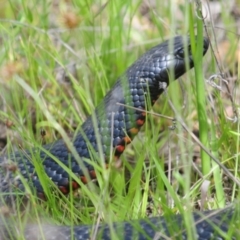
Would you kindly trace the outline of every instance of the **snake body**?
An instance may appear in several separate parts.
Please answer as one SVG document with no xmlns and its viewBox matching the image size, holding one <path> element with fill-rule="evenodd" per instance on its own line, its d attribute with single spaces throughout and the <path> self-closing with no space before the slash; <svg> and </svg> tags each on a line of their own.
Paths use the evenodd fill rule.
<svg viewBox="0 0 240 240">
<path fill-rule="evenodd" d="M 72 140 L 72 146 L 77 151 L 77 156 L 70 151 L 67 145 L 63 140 L 59 140 L 51 144 L 46 145 L 40 150 L 34 149 L 30 151 L 13 153 L 10 157 L 16 164 L 19 172 L 28 182 L 30 187 L 34 188 L 40 198 L 45 198 L 45 193 L 40 180 L 40 172 L 35 169 L 36 164 L 41 165 L 40 169 L 44 170 L 44 174 L 60 189 L 63 194 L 68 194 L 71 188 L 74 190 L 80 187 L 78 181 L 69 178 L 69 171 L 72 171 L 84 184 L 90 180 L 96 178 L 96 174 L 93 165 L 88 159 L 99 161 L 101 155 L 107 163 L 111 154 L 116 162 L 125 149 L 126 145 L 129 144 L 145 122 L 146 114 L 144 111 L 154 104 L 158 98 L 165 90 L 169 84 L 171 79 L 177 79 L 194 65 L 191 51 L 190 38 L 178 36 L 154 47 L 147 52 L 141 57 L 118 79 L 113 87 L 107 94 L 103 100 L 97 107 L 93 114 L 87 118 L 76 135 Z M 50 227 L 50 234 L 44 231 L 46 239 L 71 239 L 72 233 L 75 239 L 90 239 L 92 230 L 97 228 L 97 238 L 102 239 L 111 239 L 111 230 L 114 230 L 121 239 L 152 239 L 156 234 L 160 234 L 157 239 L 165 239 L 164 236 L 172 236 L 176 235 L 176 231 L 172 230 L 172 226 L 177 225 L 181 237 L 186 239 L 186 234 L 183 227 L 184 223 L 182 216 L 178 215 L 177 217 L 170 217 L 172 221 L 167 221 L 162 217 L 158 217 L 128 222 L 113 223 L 112 228 L 107 225 L 66 227 L 64 226 L 54 227 L 55 231 Z M 196 227 L 197 239 L 212 239 L 215 232 L 214 224 L 209 224 L 208 220 L 215 224 L 225 232 L 228 230 L 229 220 L 233 218 L 233 209 L 229 208 L 219 213 L 212 212 L 198 213 L 194 213 L 193 216 Z M 24 190 L 24 183 L 11 172 L 10 172 L 7 179 L 2 177 L 1 188 L 1 192 L 7 192 L 10 188 L 16 188 Z M 31 233 L 35 227 L 27 228 L 25 234 L 25 239 L 32 239 Z M 206 52 L 209 44 L 208 39 L 204 38 L 203 45 L 203 56 Z M 37 163 L 32 161 L 32 154 L 39 160 Z M 210 214 L 209 218 L 204 220 L 202 216 L 207 216 Z M 4 162 L 5 157 L 1 157 L 0 161 Z M 1 176 L 5 170 L 1 168 Z M 215 235 L 221 239 L 220 235 Z"/>
</svg>

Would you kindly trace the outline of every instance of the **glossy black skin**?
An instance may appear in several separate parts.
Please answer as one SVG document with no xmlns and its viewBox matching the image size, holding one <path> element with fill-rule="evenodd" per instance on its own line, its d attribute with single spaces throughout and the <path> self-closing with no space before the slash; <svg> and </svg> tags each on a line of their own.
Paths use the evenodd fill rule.
<svg viewBox="0 0 240 240">
<path fill-rule="evenodd" d="M 42 151 L 35 150 L 31 151 L 39 161 L 45 172 L 49 177 L 59 188 L 62 192 L 67 194 L 69 191 L 69 181 L 68 173 L 57 163 L 59 161 L 66 166 L 71 168 L 72 172 L 84 182 L 86 180 L 83 168 L 89 173 L 90 177 L 94 178 L 94 169 L 92 165 L 83 160 L 85 158 L 95 160 L 94 156 L 98 156 L 98 146 L 96 136 L 99 136 L 100 144 L 106 163 L 110 154 L 110 148 L 114 149 L 113 155 L 117 159 L 125 149 L 125 147 L 136 134 L 145 121 L 145 114 L 139 110 L 144 110 L 155 103 L 158 98 L 164 91 L 170 83 L 169 76 L 171 76 L 171 81 L 176 79 L 185 73 L 189 69 L 193 67 L 193 62 L 188 37 L 183 41 L 182 37 L 178 36 L 168 41 L 166 41 L 159 45 L 151 49 L 141 57 L 118 79 L 116 83 L 93 113 L 84 123 L 76 136 L 73 140 L 73 144 L 80 158 L 76 160 L 66 146 L 63 140 L 44 146 L 47 151 Z M 178 225 L 181 233 L 174 231 L 174 235 L 180 236 L 184 239 L 186 235 L 182 217 L 182 215 L 170 217 L 169 225 L 162 216 L 153 218 L 128 222 L 113 223 L 114 228 L 121 239 L 152 239 L 158 231 L 164 236 L 174 236 L 169 226 Z M 17 152 L 10 156 L 12 160 L 16 162 L 19 170 L 24 178 L 28 179 L 30 186 L 36 189 L 37 193 L 43 196 L 44 192 L 37 174 L 33 166 L 30 150 L 27 155 L 20 152 Z M 194 213 L 193 215 L 198 235 L 195 239 L 211 239 L 213 233 L 215 228 L 205 220 L 198 222 L 201 218 L 198 213 Z M 208 219 L 215 223 L 224 231 L 228 231 L 229 219 L 233 218 L 233 210 L 227 210 L 226 220 L 223 213 L 218 213 Z M 88 239 L 91 235 L 91 231 L 95 226 L 77 226 L 73 228 L 75 239 Z M 71 239 L 70 228 L 61 226 L 62 227 L 52 227 L 58 230 L 53 232 L 56 234 L 46 238 L 55 240 L 54 236 L 60 239 Z M 102 239 L 110 239 L 110 231 L 108 225 L 100 225 L 98 228 L 98 237 Z M 12 184 L 14 174 L 12 173 L 2 183 L 2 191 L 7 191 Z M 205 37 L 203 56 L 208 49 L 209 43 Z M 24 189 L 20 179 L 17 182 L 17 188 Z M 26 233 L 26 239 L 31 239 L 27 228 Z M 185 56 L 184 45 L 188 52 L 187 57 Z M 211 214 L 214 212 L 205 212 L 204 215 Z M 136 108 L 134 109 L 128 108 L 127 105 Z M 1 169 L 1 174 L 3 174 L 5 169 Z M 0 160 L 4 162 L 4 156 Z M 188 67 L 184 67 L 187 62 Z M 120 105 L 118 103 L 123 104 L 127 106 Z M 217 239 L 224 239 L 220 237 Z"/>
<path fill-rule="evenodd" d="M 41 226 L 44 230 L 44 236 L 46 240 L 65 239 L 72 239 L 69 237 L 74 235 L 74 240 L 91 239 L 92 234 L 96 228 L 98 229 L 96 239 L 113 240 L 117 235 L 118 239 L 131 240 L 135 239 L 140 240 L 156 239 L 160 240 L 173 239 L 189 239 L 186 230 L 182 215 L 174 215 L 166 216 L 162 217 L 154 217 L 147 219 L 135 220 L 123 222 L 114 222 L 112 225 L 112 231 L 109 225 L 105 224 L 101 224 L 97 227 L 96 225 L 90 225 L 76 226 L 71 229 L 65 226 Z M 233 228 L 231 233 L 228 233 L 228 227 L 236 223 L 236 219 L 239 219 L 239 210 L 235 211 L 238 208 L 230 207 L 223 210 L 209 211 L 198 213 L 197 212 L 193 213 L 193 221 L 190 221 L 191 226 L 190 227 L 196 231 L 193 233 L 194 239 L 203 240 L 225 240 L 224 233 L 230 238 L 227 239 L 238 239 L 240 232 L 238 229 L 235 233 Z M 25 233 L 25 240 L 32 239 L 32 231 L 34 228 L 34 233 L 39 232 L 39 227 L 35 226 L 29 226 Z M 219 228 L 223 232 L 223 236 L 219 232 Z"/>
<path fill-rule="evenodd" d="M 197 212 L 187 215 L 189 220 L 188 225 L 188 229 L 192 229 L 191 239 L 186 231 L 186 225 L 182 215 L 167 215 L 145 219 L 135 220 L 120 222 L 114 222 L 110 224 L 71 226 L 73 227 L 41 224 L 28 224 L 24 232 L 24 239 L 27 240 L 39 239 L 52 240 L 68 240 L 72 239 L 76 240 L 89 239 L 99 239 L 110 240 L 114 239 L 131 240 L 141 240 L 156 239 L 160 240 L 173 239 L 180 240 L 184 239 L 205 240 L 237 240 L 240 236 L 239 224 L 240 216 L 240 210 L 238 205 L 233 205 L 226 208 L 213 211 Z M 2 240 L 14 239 L 18 239 L 19 234 L 15 225 L 10 222 L 5 222 L 5 218 L 4 221 L 0 222 L 0 236 Z M 95 238 L 92 238 L 95 231 L 96 233 Z"/>
<path fill-rule="evenodd" d="M 48 152 L 37 150 L 29 151 L 27 154 L 19 151 L 10 156 L 11 160 L 16 162 L 21 173 L 24 178 L 28 179 L 30 184 L 35 188 L 39 196 L 44 196 L 44 191 L 32 161 L 32 154 L 39 163 L 42 162 L 44 170 L 49 177 L 66 195 L 69 191 L 69 180 L 68 173 L 50 156 L 53 155 L 68 168 L 70 167 L 73 173 L 80 178 L 85 176 L 84 167 L 90 174 L 90 178 L 94 178 L 94 169 L 92 165 L 83 160 L 83 158 L 89 158 L 99 160 L 98 151 L 98 147 L 100 144 L 106 163 L 110 154 L 110 149 L 113 148 L 115 157 L 119 157 L 128 143 L 124 138 L 127 136 L 132 139 L 140 128 L 144 123 L 145 117 L 142 111 L 134 110 L 118 104 L 119 103 L 141 110 L 147 109 L 146 102 L 151 102 L 147 105 L 153 105 L 160 95 L 169 84 L 169 72 L 173 73 L 172 79 L 176 79 L 185 73 L 186 69 L 185 64 L 183 39 L 180 35 L 171 40 L 171 42 L 167 41 L 151 49 L 141 57 L 119 78 L 92 115 L 87 118 L 73 141 L 74 146 L 81 159 L 76 160 L 67 147 L 63 140 L 59 140 L 50 145 L 43 146 Z M 193 67 L 193 61 L 190 51 L 188 58 L 189 69 Z M 208 48 L 208 40 L 204 39 L 204 55 Z M 190 39 L 186 38 L 186 49 L 190 49 L 189 40 Z M 18 181 L 17 187 L 23 190 L 22 182 Z M 100 143 L 98 146 L 96 136 L 100 137 Z M 93 123 L 93 117 L 96 117 L 96 124 Z M 82 178 L 85 183 L 88 180 Z M 168 48 L 173 49 L 171 52 Z"/>
</svg>

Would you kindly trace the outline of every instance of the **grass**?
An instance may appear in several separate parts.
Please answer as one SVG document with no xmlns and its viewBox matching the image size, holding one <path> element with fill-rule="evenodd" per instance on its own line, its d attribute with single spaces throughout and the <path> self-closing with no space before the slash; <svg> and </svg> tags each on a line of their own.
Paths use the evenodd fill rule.
<svg viewBox="0 0 240 240">
<path fill-rule="evenodd" d="M 1 106 L 0 118 L 3 123 L 8 123 L 8 128 L 6 133 L 8 145 L 4 152 L 12 153 L 19 144 L 21 149 L 36 147 L 40 149 L 43 143 L 49 143 L 59 138 L 63 138 L 74 153 L 68 137 L 80 126 L 101 100 L 117 79 L 141 54 L 151 47 L 177 34 L 185 34 L 191 31 L 193 36 L 195 23 L 201 24 L 194 14 L 193 5 L 177 5 L 174 0 L 167 4 L 162 3 L 149 10 L 146 17 L 140 11 L 141 1 L 110 1 L 101 5 L 93 0 L 85 1 L 61 2 L 54 8 L 50 2 L 44 0 L 40 3 L 36 1 L 28 2 L 24 0 L 20 3 L 16 1 L 8 1 L 1 12 L 0 28 L 2 48 L 0 56 Z M 204 203 L 203 209 L 212 209 L 225 206 L 225 202 L 231 202 L 238 194 L 238 187 L 233 180 L 228 184 L 234 188 L 229 194 L 221 185 L 223 171 L 215 163 L 211 163 L 212 169 L 204 170 L 200 178 L 193 174 L 192 160 L 195 154 L 194 148 L 197 144 L 193 142 L 191 136 L 182 129 L 181 122 L 177 121 L 175 130 L 169 129 L 173 122 L 149 113 L 146 123 L 134 141 L 127 149 L 121 158 L 125 166 L 121 169 L 96 167 L 98 176 L 98 187 L 93 183 L 84 186 L 78 179 L 81 188 L 78 193 L 60 197 L 49 189 L 49 182 L 42 174 L 42 180 L 48 200 L 40 203 L 28 187 L 28 195 L 31 207 L 26 208 L 24 212 L 28 222 L 36 222 L 55 223 L 67 225 L 97 223 L 103 221 L 110 224 L 114 221 L 143 218 L 149 215 L 157 215 L 171 212 L 184 214 L 186 223 L 191 223 L 191 211 L 185 211 L 185 208 L 199 207 L 198 202 L 202 200 L 204 194 L 200 194 L 200 187 L 206 180 L 210 180 L 210 186 L 204 190 L 209 197 Z M 193 80 L 198 77 L 198 82 L 203 83 L 203 77 L 218 72 L 213 56 L 209 53 L 203 61 L 204 75 L 202 71 L 202 61 L 198 64 L 196 72 L 190 71 L 178 81 L 171 84 L 167 97 L 163 95 L 155 105 L 152 111 L 174 118 L 176 114 L 169 106 L 169 100 L 173 103 L 184 122 L 191 130 L 199 120 L 200 136 L 204 132 L 209 141 L 203 142 L 209 150 L 237 176 L 238 172 L 238 147 L 239 143 L 238 124 L 229 122 L 224 115 L 225 103 L 219 92 L 215 92 L 214 112 L 210 107 L 207 92 L 202 88 L 200 93 L 195 90 L 197 86 Z M 55 66 L 65 67 L 70 63 L 76 63 L 76 72 L 70 68 L 66 70 L 71 79 L 67 81 L 63 78 L 56 82 Z M 204 106 L 205 115 L 209 118 L 201 123 L 195 110 L 199 104 Z M 164 172 L 164 164 L 166 160 L 175 162 L 167 177 Z M 20 205 L 14 213 L 18 216 L 15 220 L 24 226 L 25 222 L 21 217 Z M 38 172 L 43 172 L 37 155 L 33 152 L 33 158 Z M 223 18 L 227 30 L 233 23 L 233 19 L 227 19 L 224 11 Z M 189 240 L 194 238 L 192 230 L 189 226 L 188 231 Z M 179 18 L 175 12 L 182 12 L 185 17 Z M 230 41 L 234 41 L 234 35 L 228 33 Z M 125 177 L 127 170 L 131 173 L 129 178 Z M 199 93 L 204 102 L 198 100 Z M 208 29 L 211 35 L 211 25 Z M 179 168 L 184 174 L 179 174 Z M 72 178 L 77 178 L 69 172 Z M 148 204 L 151 197 L 152 204 Z M 201 125 L 206 128 L 201 130 Z"/>
</svg>

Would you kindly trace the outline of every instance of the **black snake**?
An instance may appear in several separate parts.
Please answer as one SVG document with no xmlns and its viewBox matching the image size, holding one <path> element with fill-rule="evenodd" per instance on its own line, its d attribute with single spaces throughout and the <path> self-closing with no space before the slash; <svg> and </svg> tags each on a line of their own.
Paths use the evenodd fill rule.
<svg viewBox="0 0 240 240">
<path fill-rule="evenodd" d="M 16 163 L 18 171 L 28 182 L 31 188 L 36 190 L 38 197 L 45 199 L 45 194 L 39 176 L 40 172 L 36 171 L 35 164 L 39 164 L 46 174 L 58 187 L 62 193 L 68 194 L 71 188 L 75 191 L 79 186 L 78 181 L 69 178 L 68 168 L 72 171 L 78 179 L 85 183 L 97 177 L 93 165 L 84 159 L 96 160 L 99 152 L 103 153 L 107 165 L 112 152 L 115 162 L 120 156 L 144 123 L 146 116 L 145 110 L 154 103 L 165 90 L 170 82 L 170 76 L 174 79 L 178 78 L 194 65 L 191 51 L 190 38 L 178 36 L 152 48 L 141 57 L 121 76 L 96 109 L 92 115 L 88 117 L 77 134 L 72 140 L 72 144 L 77 153 L 77 156 L 71 153 L 63 139 L 44 146 L 42 150 L 35 149 L 25 152 L 19 151 L 12 154 L 9 158 Z M 49 226 L 42 232 L 46 239 L 90 239 L 92 232 L 97 229 L 97 239 L 112 239 L 112 231 L 121 239 L 166 239 L 170 236 L 175 239 L 187 239 L 182 215 L 159 217 L 125 222 L 113 223 L 111 227 L 107 224 L 69 227 L 65 226 Z M 230 224 L 230 219 L 234 220 L 235 208 L 231 207 L 217 212 L 211 211 L 200 213 L 193 213 L 193 226 L 196 226 L 196 239 L 226 239 L 216 230 L 218 226 L 225 234 Z M 1 177 L 1 191 L 7 193 L 10 188 L 24 190 L 23 182 L 16 177 L 16 173 L 8 171 L 8 177 Z M 25 239 L 33 239 L 31 233 L 39 231 L 35 226 L 25 228 Z M 208 39 L 204 37 L 203 48 L 203 56 L 206 52 L 209 45 Z M 0 228 L 5 239 L 9 238 L 9 232 L 4 227 Z M 31 155 L 37 157 L 40 161 L 33 163 Z M 5 176 L 6 169 L 2 166 L 0 174 Z M 0 162 L 4 162 L 7 157 L 1 157 Z M 43 236 L 39 235 L 40 240 Z"/>
</svg>

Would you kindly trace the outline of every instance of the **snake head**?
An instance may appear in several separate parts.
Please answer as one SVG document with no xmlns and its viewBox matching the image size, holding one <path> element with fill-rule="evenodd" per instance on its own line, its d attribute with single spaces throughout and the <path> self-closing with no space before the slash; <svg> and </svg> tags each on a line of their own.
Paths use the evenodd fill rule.
<svg viewBox="0 0 240 240">
<path fill-rule="evenodd" d="M 183 75 L 187 70 L 191 69 L 194 65 L 192 50 L 189 37 L 178 36 L 174 38 L 166 41 L 160 45 L 155 47 L 151 50 L 152 52 L 152 61 L 155 62 L 156 67 L 155 75 L 158 81 L 165 82 L 169 85 L 169 78 L 176 79 Z M 207 52 L 209 45 L 209 41 L 206 37 L 203 40 L 203 56 Z"/>
<path fill-rule="evenodd" d="M 168 85 L 169 85 L 170 79 L 176 79 L 183 75 L 187 70 L 191 69 L 194 65 L 192 50 L 189 37 L 177 36 L 154 47 L 148 51 L 133 65 L 129 69 L 129 76 L 134 72 L 135 76 L 142 81 L 143 80 L 147 81 L 149 89 L 157 95 L 161 94 Z M 209 45 L 209 41 L 206 37 L 203 40 L 203 55 L 207 52 Z"/>
<path fill-rule="evenodd" d="M 171 59 L 175 58 L 177 60 L 173 63 L 174 69 L 174 73 L 175 73 L 174 77 L 177 78 L 183 74 L 188 69 L 192 68 L 194 65 L 192 50 L 192 48 L 189 37 L 185 38 L 181 37 L 175 37 L 176 41 L 174 41 L 173 53 L 171 57 L 170 56 Z M 203 38 L 203 57 L 207 51 L 209 46 L 209 42 L 208 38 Z M 196 45 L 197 43 L 197 38 L 196 40 Z"/>
</svg>

